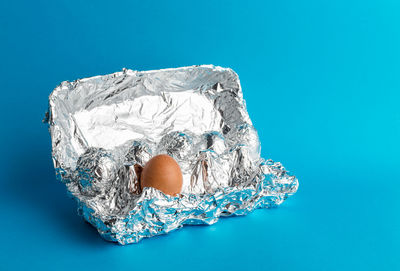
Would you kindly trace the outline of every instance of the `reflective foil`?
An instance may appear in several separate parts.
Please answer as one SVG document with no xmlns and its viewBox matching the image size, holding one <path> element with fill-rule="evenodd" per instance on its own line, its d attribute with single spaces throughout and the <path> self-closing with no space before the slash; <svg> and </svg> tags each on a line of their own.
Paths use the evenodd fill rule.
<svg viewBox="0 0 400 271">
<path fill-rule="evenodd" d="M 125 69 L 120 72 L 62 83 L 49 95 L 49 109 L 45 120 L 49 125 L 52 144 L 52 155 L 57 177 L 61 180 L 78 203 L 80 214 L 97 229 L 104 238 L 122 244 L 136 243 L 143 238 L 167 233 L 188 224 L 214 224 L 220 216 L 243 215 L 257 208 L 275 207 L 298 190 L 298 180 L 287 172 L 279 162 L 260 158 L 260 141 L 248 114 L 237 74 L 228 68 L 203 65 L 197 66 L 141 72 Z M 152 156 L 164 153 L 174 157 L 182 169 L 183 177 L 182 193 L 175 197 L 166 195 L 154 188 L 145 188 L 141 192 L 138 180 L 138 171 Z"/>
</svg>

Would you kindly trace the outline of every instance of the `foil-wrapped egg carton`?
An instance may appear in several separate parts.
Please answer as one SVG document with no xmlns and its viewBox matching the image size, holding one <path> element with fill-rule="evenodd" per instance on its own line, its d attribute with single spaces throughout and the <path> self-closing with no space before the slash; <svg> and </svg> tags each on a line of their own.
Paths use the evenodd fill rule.
<svg viewBox="0 0 400 271">
<path fill-rule="evenodd" d="M 280 163 L 261 158 L 259 138 L 248 114 L 237 74 L 232 69 L 207 65 L 149 71 L 135 71 L 127 69 L 112 74 L 82 79 L 72 82 L 64 81 L 49 95 L 49 109 L 46 116 L 52 143 L 52 156 L 56 174 L 77 201 L 80 214 L 99 231 L 103 238 L 123 244 L 136 243 L 143 238 L 167 233 L 188 224 L 214 224 L 220 216 L 243 215 L 257 208 L 275 207 L 298 190 L 298 180 L 284 169 Z M 165 194 L 154 188 L 140 189 L 138 178 L 140 170 L 150 158 L 158 154 L 167 154 L 175 158 L 181 168 L 183 176 L 182 193 L 174 197 Z"/>
</svg>

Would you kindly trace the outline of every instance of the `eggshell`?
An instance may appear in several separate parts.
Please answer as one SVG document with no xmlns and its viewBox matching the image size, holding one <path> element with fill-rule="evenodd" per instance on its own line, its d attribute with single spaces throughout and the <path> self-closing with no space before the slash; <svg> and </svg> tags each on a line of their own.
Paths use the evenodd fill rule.
<svg viewBox="0 0 400 271">
<path fill-rule="evenodd" d="M 167 155 L 163 154 L 155 156 L 148 161 L 144 167 L 142 171 L 140 181 L 142 190 L 145 187 L 152 187 L 157 189 L 161 191 L 166 194 L 173 196 L 180 193 L 182 188 L 183 179 L 181 170 L 177 162 L 171 157 Z"/>
</svg>

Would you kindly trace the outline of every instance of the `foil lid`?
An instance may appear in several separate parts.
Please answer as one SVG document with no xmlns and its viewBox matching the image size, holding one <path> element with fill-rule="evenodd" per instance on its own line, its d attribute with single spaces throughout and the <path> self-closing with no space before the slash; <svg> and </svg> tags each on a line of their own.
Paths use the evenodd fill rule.
<svg viewBox="0 0 400 271">
<path fill-rule="evenodd" d="M 261 158 L 259 138 L 248 114 L 237 74 L 232 69 L 207 65 L 149 71 L 135 71 L 127 69 L 112 74 L 82 79 L 71 82 L 63 82 L 49 95 L 49 109 L 45 121 L 49 124 L 52 146 L 52 156 L 57 177 L 61 180 L 78 203 L 79 213 L 96 228 L 105 239 L 123 244 L 136 243 L 143 238 L 167 233 L 188 224 L 214 224 L 220 216 L 243 215 L 257 208 L 275 207 L 298 190 L 298 180 L 284 169 L 280 163 Z M 138 167 L 142 167 L 152 157 L 158 154 L 167 154 L 173 157 L 181 167 L 183 178 L 182 193 L 174 197 L 165 194 L 154 188 L 144 188 L 142 192 L 138 181 Z"/>
</svg>

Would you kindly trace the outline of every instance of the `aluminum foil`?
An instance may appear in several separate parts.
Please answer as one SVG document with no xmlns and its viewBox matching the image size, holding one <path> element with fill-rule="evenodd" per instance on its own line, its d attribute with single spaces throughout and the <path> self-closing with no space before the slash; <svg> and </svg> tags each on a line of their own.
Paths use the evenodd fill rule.
<svg viewBox="0 0 400 271">
<path fill-rule="evenodd" d="M 136 243 L 143 238 L 167 233 L 188 224 L 214 224 L 220 216 L 243 215 L 257 208 L 275 207 L 298 190 L 298 180 L 284 169 L 280 163 L 261 158 L 259 138 L 248 114 L 237 74 L 232 69 L 207 65 L 149 71 L 135 71 L 127 69 L 112 74 L 82 79 L 72 82 L 64 81 L 49 95 L 49 110 L 46 115 L 52 143 L 52 156 L 57 176 L 66 186 L 71 195 L 77 200 L 80 214 L 97 229 L 104 238 L 122 244 Z M 141 192 L 138 180 L 138 171 L 152 156 L 164 153 L 174 157 L 182 169 L 183 177 L 182 193 L 175 197 L 166 195 L 154 188 L 145 188 Z"/>
</svg>

